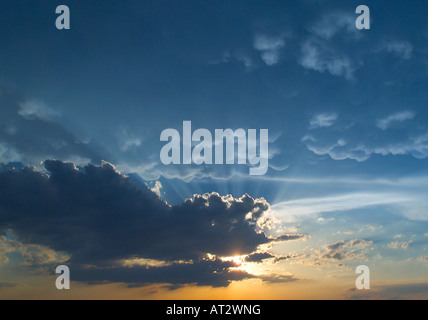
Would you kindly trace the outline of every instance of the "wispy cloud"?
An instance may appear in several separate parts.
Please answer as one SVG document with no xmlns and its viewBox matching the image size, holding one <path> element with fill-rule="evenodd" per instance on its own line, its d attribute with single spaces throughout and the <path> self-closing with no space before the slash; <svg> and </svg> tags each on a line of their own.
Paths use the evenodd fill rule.
<svg viewBox="0 0 428 320">
<path fill-rule="evenodd" d="M 272 210 L 277 213 L 278 217 L 283 221 L 287 221 L 292 222 L 313 216 L 317 217 L 320 213 L 325 213 L 347 211 L 378 205 L 389 205 L 403 203 L 411 201 L 413 198 L 404 195 L 392 193 L 352 193 L 348 194 L 338 195 L 326 197 L 307 198 L 285 201 L 272 205 Z"/>
<path fill-rule="evenodd" d="M 46 266 L 52 264 L 56 264 L 66 262 L 70 257 L 65 254 L 56 252 L 56 251 L 49 248 L 41 245 L 31 244 L 24 244 L 18 241 L 14 240 L 8 239 L 4 236 L 0 236 L 0 265 L 8 263 L 10 258 L 7 256 L 13 253 L 20 256 L 23 260 L 23 266 L 28 267 L 35 267 Z"/>
<path fill-rule="evenodd" d="M 119 129 L 116 135 L 118 140 L 119 147 L 122 152 L 126 152 L 132 150 L 141 146 L 142 142 L 142 140 L 138 137 L 130 133 L 127 129 L 123 128 L 122 128 L 120 129 Z"/>
<path fill-rule="evenodd" d="M 306 69 L 317 71 L 321 73 L 328 72 L 334 76 L 343 76 L 349 80 L 353 79 L 353 73 L 355 69 L 353 62 L 344 54 L 337 53 L 324 43 L 321 42 L 314 39 L 309 39 L 302 44 L 301 49 L 301 56 L 299 61 L 300 65 Z"/>
<path fill-rule="evenodd" d="M 388 248 L 395 249 L 400 249 L 398 248 L 406 249 L 410 246 L 413 241 L 414 240 L 409 240 L 411 241 L 397 242 L 399 241 L 391 242 L 388 246 Z"/>
<path fill-rule="evenodd" d="M 377 120 L 377 125 L 380 129 L 385 130 L 387 129 L 395 123 L 413 119 L 415 117 L 415 113 L 410 111 L 402 111 L 404 112 L 399 112 L 388 116 L 388 117 L 381 119 Z"/>
<path fill-rule="evenodd" d="M 345 261 L 351 261 L 357 259 L 365 259 L 367 256 L 368 249 L 372 246 L 373 242 L 362 239 L 347 240 L 349 241 L 341 240 L 329 245 L 325 245 L 321 250 L 314 250 L 314 252 L 307 257 L 303 256 L 302 259 L 296 259 L 291 262 L 293 264 L 300 264 L 312 266 L 319 268 L 347 268 Z"/>
<path fill-rule="evenodd" d="M 361 33 L 356 29 L 355 24 L 355 17 L 347 12 L 335 12 L 333 13 L 327 13 L 319 20 L 310 27 L 309 26 L 309 31 L 318 36 L 324 39 L 330 39 L 341 32 L 348 34 L 352 34 L 356 37 L 360 37 Z"/>
<path fill-rule="evenodd" d="M 314 129 L 318 128 L 329 127 L 333 125 L 336 121 L 338 119 L 338 115 L 335 113 L 321 113 L 323 114 L 318 114 L 313 116 L 310 121 L 309 128 L 310 129 Z"/>
<path fill-rule="evenodd" d="M 281 49 L 285 46 L 285 36 L 270 36 L 262 34 L 259 34 L 254 37 L 254 41 L 253 45 L 255 49 L 261 53 L 261 57 L 267 66 L 272 66 L 279 63 L 280 57 L 280 53 Z"/>
<path fill-rule="evenodd" d="M 410 42 L 405 41 L 393 40 L 388 40 L 390 41 L 385 41 L 378 47 L 376 51 L 379 52 L 385 51 L 385 52 L 393 54 L 405 60 L 407 60 L 411 59 L 413 51 L 413 47 Z"/>
<path fill-rule="evenodd" d="M 240 62 L 243 63 L 244 66 L 246 71 L 250 71 L 254 69 L 255 68 L 255 64 L 251 56 L 248 54 L 241 52 L 235 54 L 235 59 Z"/>
<path fill-rule="evenodd" d="M 0 163 L 18 162 L 22 160 L 22 157 L 13 146 L 11 146 L 3 142 L 0 142 Z"/>
<path fill-rule="evenodd" d="M 214 59 L 209 60 L 208 63 L 211 65 L 218 65 L 227 64 L 233 62 L 238 62 L 243 64 L 245 68 L 246 71 L 252 71 L 256 66 L 256 65 L 253 60 L 253 58 L 248 52 L 241 50 L 225 50 L 221 55 L 221 56 Z"/>
<path fill-rule="evenodd" d="M 38 119 L 47 121 L 51 120 L 56 117 L 59 116 L 59 112 L 56 111 L 49 107 L 45 103 L 38 101 L 26 101 L 23 103 L 19 104 L 20 108 L 18 114 L 24 118 L 29 120 Z"/>
<path fill-rule="evenodd" d="M 391 156 L 404 155 L 410 155 L 418 159 L 424 159 L 428 158 L 428 133 L 415 136 L 411 136 L 400 142 L 377 142 L 377 146 L 370 141 L 355 141 L 349 142 L 342 138 L 336 141 L 326 143 L 314 141 L 306 139 L 305 141 L 307 148 L 315 154 L 320 156 L 327 155 L 334 160 L 345 160 L 349 159 L 363 162 L 369 159 L 373 155 Z"/>
<path fill-rule="evenodd" d="M 339 46 L 331 46 L 332 37 L 338 36 L 342 34 L 355 39 L 362 39 L 362 33 L 357 30 L 355 26 L 355 16 L 346 12 L 327 12 L 320 19 L 307 28 L 312 35 L 301 44 L 301 55 L 299 61 L 300 65 L 306 69 L 316 71 L 322 73 L 327 72 L 334 76 L 343 77 L 349 80 L 354 80 L 354 72 L 357 67 L 357 65 L 346 52 L 350 51 L 341 50 Z"/>
<path fill-rule="evenodd" d="M 359 162 L 364 162 L 370 158 L 370 153 L 364 149 L 360 146 L 354 147 L 349 147 L 347 141 L 342 138 L 331 144 L 323 145 L 308 141 L 306 143 L 308 150 L 312 151 L 314 154 L 322 156 L 323 155 L 327 155 L 334 160 L 343 160 L 350 159 L 355 160 Z"/>
<path fill-rule="evenodd" d="M 368 154 L 379 154 L 384 156 L 389 155 L 409 155 L 409 154 L 418 159 L 424 159 L 428 157 L 428 134 L 424 134 L 416 137 L 409 137 L 408 141 L 376 147 L 371 148 L 369 147 L 360 147 Z"/>
</svg>

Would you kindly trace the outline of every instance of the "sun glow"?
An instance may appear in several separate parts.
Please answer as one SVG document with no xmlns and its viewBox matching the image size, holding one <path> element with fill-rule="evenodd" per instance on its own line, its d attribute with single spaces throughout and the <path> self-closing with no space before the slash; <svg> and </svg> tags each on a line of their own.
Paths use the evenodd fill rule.
<svg viewBox="0 0 428 320">
<path fill-rule="evenodd" d="M 256 263 L 246 262 L 245 259 L 249 256 L 247 255 L 238 255 L 240 256 L 220 257 L 221 261 L 226 262 L 232 262 L 236 265 L 234 267 L 230 267 L 231 272 L 232 271 L 243 271 L 249 273 L 247 274 L 256 275 L 267 274 L 264 267 L 266 266 L 262 263 Z"/>
<path fill-rule="evenodd" d="M 245 258 L 249 255 L 243 255 L 239 256 L 223 257 L 219 258 L 224 262 L 233 262 L 238 265 L 240 265 L 244 262 Z"/>
</svg>

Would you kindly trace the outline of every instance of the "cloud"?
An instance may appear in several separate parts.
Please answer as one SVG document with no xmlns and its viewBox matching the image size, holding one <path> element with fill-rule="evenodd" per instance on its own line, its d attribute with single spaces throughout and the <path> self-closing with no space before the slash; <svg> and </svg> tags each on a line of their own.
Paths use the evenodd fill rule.
<svg viewBox="0 0 428 320">
<path fill-rule="evenodd" d="M 66 262 L 71 258 L 67 254 L 59 253 L 47 247 L 42 246 L 38 245 L 29 245 L 19 244 L 18 249 L 19 253 L 20 253 L 24 260 L 24 266 L 31 267 L 35 266 L 54 265 L 58 265 Z"/>
<path fill-rule="evenodd" d="M 346 262 L 358 259 L 363 259 L 367 258 L 367 252 L 374 242 L 360 239 L 347 240 L 349 241 L 341 240 L 332 244 L 324 246 L 321 250 L 315 250 L 311 255 L 298 257 L 290 263 L 294 264 L 300 264 L 318 267 L 319 268 L 349 268 Z"/>
<path fill-rule="evenodd" d="M 300 65 L 306 69 L 316 71 L 321 73 L 328 72 L 334 76 L 343 76 L 350 81 L 354 78 L 353 73 L 355 69 L 354 63 L 345 55 L 337 52 L 325 43 L 316 39 L 310 39 L 302 43 L 301 50 L 301 56 L 299 61 Z"/>
<path fill-rule="evenodd" d="M 361 33 L 357 29 L 355 25 L 355 16 L 345 12 L 331 12 L 326 14 L 309 28 L 309 31 L 321 38 L 328 40 L 332 38 L 342 32 L 346 33 L 348 35 L 352 35 L 356 38 L 361 38 Z"/>
<path fill-rule="evenodd" d="M 5 238 L 4 236 L 0 236 L 0 266 L 9 262 L 8 254 L 14 251 L 15 251 L 14 244 L 14 242 Z"/>
<path fill-rule="evenodd" d="M 412 197 L 407 197 L 399 194 L 389 193 L 371 192 L 373 193 L 355 193 L 315 198 L 307 198 L 285 201 L 272 205 L 272 209 L 282 221 L 286 221 L 293 222 L 297 220 L 308 218 L 313 216 L 317 216 L 322 213 L 339 212 L 354 210 L 366 207 L 380 205 L 387 205 L 400 204 L 412 201 Z"/>
<path fill-rule="evenodd" d="M 364 248 L 372 245 L 373 243 L 372 241 L 368 241 L 361 239 L 356 239 L 348 241 L 339 241 L 333 244 L 325 246 L 325 252 L 320 254 L 320 259 L 333 260 L 339 260 L 337 261 L 346 260 L 351 260 L 357 258 L 365 258 L 364 254 L 359 251 Z"/>
<path fill-rule="evenodd" d="M 130 175 L 137 174 L 143 179 L 147 181 L 153 181 L 161 179 L 163 177 L 169 180 L 178 179 L 188 183 L 195 180 L 208 179 L 219 181 L 226 181 L 238 177 L 240 178 L 248 176 L 248 167 L 252 166 L 248 163 L 245 165 L 230 165 L 226 166 L 218 165 L 210 165 L 206 166 L 193 164 L 189 165 L 176 166 L 172 165 L 163 165 L 159 160 L 159 153 L 147 157 L 147 161 L 139 160 L 131 164 L 125 160 L 117 162 L 116 166 L 120 171 Z M 289 164 L 277 161 L 273 163 L 273 159 L 277 158 L 282 152 L 274 144 L 282 134 L 274 133 L 268 142 L 270 143 L 268 156 L 269 160 L 269 168 L 276 171 L 283 171 L 289 169 Z M 238 163 L 238 153 L 235 152 L 235 164 Z M 252 142 L 259 144 L 259 136 Z M 216 141 L 213 141 L 213 149 L 214 151 Z"/>
<path fill-rule="evenodd" d="M 306 145 L 309 151 L 313 152 L 314 154 L 322 156 L 322 155 L 326 155 L 330 156 L 334 160 L 344 160 L 348 159 L 355 160 L 361 162 L 368 160 L 371 156 L 365 152 L 366 151 L 356 148 L 351 148 L 347 147 L 347 142 L 343 139 L 339 139 L 335 144 L 329 144 L 322 146 L 313 142 L 307 142 Z"/>
<path fill-rule="evenodd" d="M 229 269 L 237 266 L 232 262 L 226 262 L 217 260 L 204 260 L 196 261 L 190 264 L 174 264 L 162 267 L 155 267 L 149 268 L 144 266 L 128 268 L 124 268 L 119 266 L 109 266 L 101 268 L 86 268 L 82 266 L 77 266 L 73 267 L 73 279 L 92 283 L 98 283 L 111 282 L 126 283 L 133 287 L 156 283 L 167 283 L 175 286 L 179 285 L 194 284 L 200 286 L 226 287 L 233 281 L 255 278 L 255 276 L 243 271 Z"/>
<path fill-rule="evenodd" d="M 244 50 L 227 50 L 222 53 L 220 58 L 212 59 L 208 62 L 211 65 L 216 65 L 227 64 L 233 62 L 239 62 L 243 64 L 247 72 L 252 71 L 256 66 L 256 64 L 254 63 L 252 55 L 247 52 Z"/>
<path fill-rule="evenodd" d="M 279 255 L 273 254 L 269 252 L 255 252 L 245 257 L 244 262 L 255 263 L 263 263 L 267 260 L 269 260 L 273 263 L 277 263 L 281 261 L 291 259 L 300 258 L 301 256 L 295 254 L 293 255 Z M 292 239 L 287 239 L 290 240 Z"/>
<path fill-rule="evenodd" d="M 234 279 L 252 278 L 248 273 L 229 273 L 230 264 L 220 261 L 204 261 L 208 253 L 216 257 L 222 257 L 251 254 L 262 244 L 303 238 L 305 235 L 281 235 L 275 239 L 258 230 L 257 223 L 271 207 L 265 199 L 254 199 L 248 195 L 236 198 L 215 193 L 194 196 L 179 205 L 171 206 L 163 201 L 147 187 L 137 188 L 128 177 L 121 174 L 110 164 L 103 162 L 100 167 L 89 165 L 79 170 L 74 164 L 51 160 L 44 163 L 48 174 L 29 168 L 0 172 L 0 230 L 12 229 L 21 243 L 46 247 L 54 251 L 42 255 L 44 260 L 55 252 L 63 252 L 70 257 L 68 264 L 72 267 L 75 280 L 88 280 L 136 282 L 143 281 L 177 283 L 192 283 L 218 285 L 225 285 Z M 123 262 L 130 259 L 149 259 L 166 262 L 163 267 L 149 268 L 145 266 L 125 267 Z M 41 256 L 33 254 L 29 260 L 39 261 Z M 206 277 L 199 279 L 198 270 Z M 104 269 L 98 273 L 99 266 Z M 176 261 L 188 261 L 184 264 Z"/>
<path fill-rule="evenodd" d="M 390 242 L 392 243 L 388 244 L 388 248 L 394 249 L 398 249 L 401 248 L 407 250 L 410 245 L 413 241 L 414 240 L 411 240 L 406 242 L 407 241 L 399 242 L 400 241 Z"/>
<path fill-rule="evenodd" d="M 0 97 L 0 162 L 6 164 L 10 162 L 21 162 L 26 165 L 30 165 L 39 166 L 41 161 L 52 158 L 73 161 L 79 161 L 79 164 L 86 164 L 92 161 L 98 162 L 101 160 L 97 153 L 89 145 L 82 142 L 60 124 L 54 121 L 54 117 L 57 113 L 49 109 L 40 103 L 36 104 L 32 102 L 19 102 L 25 100 L 15 95 L 3 93 Z"/>
<path fill-rule="evenodd" d="M 162 185 L 160 181 L 155 181 L 154 186 L 151 188 L 149 189 L 153 192 L 159 197 L 161 196 L 161 193 Z"/>
<path fill-rule="evenodd" d="M 199 166 L 195 165 L 177 166 L 171 166 L 159 165 L 159 161 L 151 161 L 136 165 L 130 165 L 124 162 L 118 164 L 117 167 L 120 171 L 129 174 L 138 174 L 143 180 L 150 181 L 158 180 L 163 177 L 169 180 L 178 179 L 187 183 L 191 182 L 198 179 L 229 180 L 235 176 L 237 171 L 236 167 L 230 166 L 226 167 L 222 166 Z M 244 176 L 248 176 L 247 172 Z"/>
<path fill-rule="evenodd" d="M 260 276 L 260 280 L 261 278 L 264 282 L 273 283 L 283 283 L 292 282 L 300 280 L 300 279 L 293 275 L 285 275 L 275 274 L 273 275 L 266 275 Z"/>
<path fill-rule="evenodd" d="M 335 113 L 321 113 L 323 114 L 318 114 L 313 116 L 310 121 L 310 124 L 309 129 L 314 129 L 318 128 L 329 127 L 333 125 L 336 121 L 338 117 L 339 116 Z"/>
<path fill-rule="evenodd" d="M 258 253 L 253 253 L 249 255 L 245 258 L 245 262 L 250 262 L 261 263 L 263 260 L 275 258 L 275 255 L 272 254 L 267 252 L 256 252 Z"/>
<path fill-rule="evenodd" d="M 405 60 L 410 60 L 412 56 L 413 51 L 413 47 L 409 42 L 405 41 L 393 40 L 389 40 L 391 41 L 385 41 L 379 46 L 378 47 L 376 51 L 379 52 L 385 51 L 385 52 L 393 54 L 396 56 Z"/>
<path fill-rule="evenodd" d="M 316 71 L 322 73 L 327 72 L 334 76 L 340 77 L 344 77 L 349 80 L 354 80 L 354 72 L 358 66 L 354 61 L 357 60 L 354 51 L 349 49 L 349 38 L 360 39 L 364 36 L 359 32 L 355 26 L 355 16 L 346 12 L 329 12 L 324 14 L 321 18 L 310 26 L 307 30 L 311 33 L 310 37 L 303 41 L 301 45 L 301 54 L 299 60 L 299 64 L 306 69 Z M 343 38 L 335 39 L 334 44 L 332 39 L 343 34 Z"/>
<path fill-rule="evenodd" d="M 424 134 L 414 137 L 409 137 L 408 141 L 399 143 L 391 144 L 384 146 L 377 147 L 373 148 L 365 148 L 365 152 L 368 154 L 374 153 L 375 154 L 379 154 L 384 156 L 389 155 L 411 155 L 418 159 L 424 159 L 428 157 L 428 134 Z"/>
<path fill-rule="evenodd" d="M 19 162 L 22 160 L 22 156 L 17 152 L 15 148 L 10 146 L 6 143 L 0 142 L 0 163 Z"/>
<path fill-rule="evenodd" d="M 69 260 L 70 257 L 68 255 L 56 252 L 49 248 L 43 246 L 31 244 L 24 244 L 18 241 L 9 239 L 3 236 L 0 236 L 0 265 L 9 263 L 9 255 L 13 253 L 20 256 L 23 261 L 22 265 L 28 267 L 36 267 L 49 265 L 63 263 Z"/>
<path fill-rule="evenodd" d="M 284 41 L 285 36 L 270 36 L 259 34 L 254 37 L 254 41 L 253 45 L 255 50 L 260 51 L 262 60 L 264 61 L 266 65 L 271 66 L 275 65 L 275 64 L 279 63 L 280 57 L 280 53 L 281 49 L 285 46 L 285 39 Z"/>
<path fill-rule="evenodd" d="M 385 118 L 377 120 L 377 125 L 380 129 L 385 130 L 389 128 L 392 125 L 397 122 L 402 122 L 404 121 L 413 119 L 415 117 L 415 113 L 410 111 L 404 111 L 402 112 L 396 113 L 389 116 Z"/>
<path fill-rule="evenodd" d="M 327 155 L 334 160 L 345 160 L 349 159 L 363 162 L 369 159 L 373 155 L 380 155 L 384 156 L 393 155 L 410 155 L 418 159 L 423 159 L 428 158 L 428 134 L 418 134 L 407 138 L 400 142 L 390 142 L 390 143 L 382 141 L 372 142 L 369 141 L 365 143 L 357 141 L 349 144 L 345 139 L 341 138 L 335 142 L 331 142 L 323 144 L 309 140 L 305 140 L 307 148 L 316 155 Z"/>
<path fill-rule="evenodd" d="M 142 142 L 142 140 L 134 135 L 130 134 L 128 130 L 124 128 L 121 128 L 117 133 L 116 135 L 118 140 L 119 145 L 119 149 L 123 152 L 127 152 L 131 150 L 133 150 L 141 146 Z"/>
<path fill-rule="evenodd" d="M 37 119 L 47 121 L 49 121 L 58 116 L 60 116 L 58 112 L 50 108 L 44 103 L 40 101 L 33 101 L 29 100 L 19 104 L 20 108 L 18 112 L 19 115 L 28 120 L 33 120 Z"/>
</svg>

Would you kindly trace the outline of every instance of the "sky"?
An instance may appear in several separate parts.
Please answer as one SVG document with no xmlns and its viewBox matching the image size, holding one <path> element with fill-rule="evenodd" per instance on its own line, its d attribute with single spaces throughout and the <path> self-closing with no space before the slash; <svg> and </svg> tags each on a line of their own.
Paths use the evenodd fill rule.
<svg viewBox="0 0 428 320">
<path fill-rule="evenodd" d="M 196 1 L 112 1 L 0 1 L 0 299 L 342 299 L 428 299 L 428 165 L 428 45 L 427 2 L 423 0 L 401 1 L 396 0 Z M 166 143 L 159 138 L 164 130 L 172 128 L 182 135 L 184 121 L 191 121 L 192 130 L 206 129 L 214 135 L 215 129 L 269 130 L 268 172 L 263 175 L 249 175 L 250 164 L 163 164 L 159 154 Z M 55 267 L 64 264 L 71 268 L 71 290 L 59 292 L 55 287 Z M 356 290 L 356 266 L 365 265 L 370 268 L 370 290 Z M 55 8 L 66 4 L 70 10 L 70 30 L 57 30 Z M 355 24 L 359 4 L 370 8 L 370 30 L 358 30 Z"/>
</svg>

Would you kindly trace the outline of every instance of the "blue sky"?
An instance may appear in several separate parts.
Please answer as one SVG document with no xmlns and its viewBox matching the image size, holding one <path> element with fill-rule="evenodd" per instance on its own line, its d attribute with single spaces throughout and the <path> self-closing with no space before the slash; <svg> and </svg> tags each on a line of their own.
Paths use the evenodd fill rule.
<svg viewBox="0 0 428 320">
<path fill-rule="evenodd" d="M 244 194 L 266 199 L 270 207 L 266 214 L 276 221 L 276 228 L 264 231 L 274 238 L 288 230 L 307 235 L 304 241 L 274 245 L 272 250 L 279 255 L 294 250 L 301 257 L 282 268 L 299 274 L 293 267 L 327 259 L 323 252 L 331 244 L 344 240 L 351 268 L 358 260 L 381 265 L 375 272 L 382 280 L 395 281 L 408 279 L 403 270 L 415 270 L 413 280 L 428 282 L 425 263 L 428 226 L 427 178 L 428 144 L 427 78 L 428 74 L 428 26 L 426 22 L 427 1 L 325 1 L 321 0 L 277 1 L 61 1 L 71 10 L 71 30 L 58 31 L 55 27 L 57 1 L 0 2 L 0 80 L 1 104 L 0 162 L 36 166 L 37 170 L 44 171 L 41 161 L 52 159 L 71 162 L 83 168 L 87 164 L 99 165 L 102 159 L 109 162 L 139 185 L 146 184 L 169 204 L 178 205 L 195 194 L 216 192 L 223 196 L 230 194 L 237 199 Z M 164 144 L 158 140 L 162 130 L 169 128 L 180 130 L 185 120 L 191 120 L 193 128 L 222 129 L 269 129 L 270 145 L 269 172 L 263 176 L 249 176 L 246 165 L 166 166 L 160 162 L 159 153 Z M 356 30 L 355 7 L 366 4 L 371 10 L 371 30 Z M 409 265 L 384 272 L 380 257 Z M 356 246 L 365 252 L 355 254 L 351 240 L 365 240 Z"/>
</svg>

